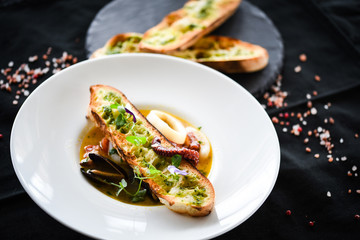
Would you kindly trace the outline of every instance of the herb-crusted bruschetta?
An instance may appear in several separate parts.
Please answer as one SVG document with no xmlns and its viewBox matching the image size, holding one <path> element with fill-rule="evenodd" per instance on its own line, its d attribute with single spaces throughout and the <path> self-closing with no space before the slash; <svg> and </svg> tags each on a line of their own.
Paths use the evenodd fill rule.
<svg viewBox="0 0 360 240">
<path fill-rule="evenodd" d="M 236 73 L 253 72 L 258 71 L 266 67 L 268 63 L 269 57 L 267 50 L 260 46 L 238 40 L 233 38 L 221 36 L 207 36 L 202 38 L 192 46 L 185 50 L 173 52 L 171 55 L 179 57 L 198 62 L 223 72 L 230 73 Z"/>
<path fill-rule="evenodd" d="M 172 165 L 171 157 L 159 155 L 153 150 L 154 140 L 164 148 L 170 149 L 175 148 L 158 130 L 154 128 L 126 97 L 123 93 L 116 89 L 105 85 L 95 85 L 90 87 L 91 97 L 88 112 L 88 117 L 94 121 L 102 130 L 108 139 L 112 142 L 119 154 L 144 180 L 149 186 L 153 193 L 159 198 L 160 202 L 164 204 L 170 209 L 176 212 L 190 215 L 191 216 L 207 216 L 212 210 L 214 205 L 215 193 L 212 185 L 208 179 L 204 176 L 194 167 L 184 159 L 181 160 L 180 164 L 177 168 Z"/>
<path fill-rule="evenodd" d="M 141 51 L 163 53 L 170 53 L 177 50 L 184 50 L 191 46 L 201 38 L 212 31 L 219 26 L 234 13 L 241 2 L 241 0 L 190 0 L 180 9 L 170 13 L 157 25 L 145 32 L 143 39 L 140 44 Z"/>
<path fill-rule="evenodd" d="M 90 58 L 95 58 L 100 57 L 105 55 L 109 55 L 121 53 L 131 53 L 138 52 L 140 51 L 138 46 L 141 40 L 143 35 L 139 33 L 130 32 L 132 33 L 127 33 L 117 34 L 107 41 L 104 47 L 100 48 L 93 53 Z"/>
<path fill-rule="evenodd" d="M 228 73 L 242 73 L 258 71 L 266 67 L 269 60 L 269 56 L 267 50 L 260 46 L 238 40 L 233 38 L 222 36 L 207 36 L 202 38 L 187 50 L 175 51 L 168 55 L 170 55 L 183 58 L 204 64 L 220 71 Z M 99 49 L 92 54 L 91 58 L 100 57 L 106 55 L 122 53 L 133 53 L 142 52 L 139 48 L 139 44 L 142 40 L 142 35 L 138 33 L 123 33 L 113 37 L 106 43 L 104 47 Z"/>
</svg>

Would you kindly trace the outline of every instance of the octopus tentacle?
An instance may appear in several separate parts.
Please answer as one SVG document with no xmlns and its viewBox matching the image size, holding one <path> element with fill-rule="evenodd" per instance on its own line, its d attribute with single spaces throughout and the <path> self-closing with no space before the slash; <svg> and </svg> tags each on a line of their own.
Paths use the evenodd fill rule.
<svg viewBox="0 0 360 240">
<path fill-rule="evenodd" d="M 199 152 L 195 151 L 196 150 L 189 149 L 182 147 L 167 148 L 161 145 L 161 143 L 160 138 L 156 137 L 155 137 L 152 142 L 151 146 L 156 153 L 163 156 L 169 157 L 173 156 L 177 154 L 181 155 L 184 158 L 188 160 L 195 166 L 198 164 L 199 160 Z"/>
<path fill-rule="evenodd" d="M 190 142 L 189 149 L 197 151 L 200 151 L 200 144 L 197 138 L 193 132 L 188 132 L 187 135 L 188 139 L 189 137 Z"/>
</svg>

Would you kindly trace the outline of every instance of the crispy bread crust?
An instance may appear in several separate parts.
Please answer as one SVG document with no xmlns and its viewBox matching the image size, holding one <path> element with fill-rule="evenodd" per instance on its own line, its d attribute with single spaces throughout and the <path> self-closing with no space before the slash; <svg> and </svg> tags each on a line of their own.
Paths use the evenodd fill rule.
<svg viewBox="0 0 360 240">
<path fill-rule="evenodd" d="M 105 47 L 101 47 L 103 48 L 100 48 L 93 52 L 91 56 L 90 55 L 90 59 L 103 57 L 106 56 L 105 49 Z"/>
<path fill-rule="evenodd" d="M 166 53 L 170 53 L 174 51 L 186 49 L 191 46 L 195 43 L 201 38 L 215 29 L 228 19 L 234 13 L 241 2 L 241 0 L 229 0 L 226 4 L 222 4 L 217 10 L 218 14 L 217 18 L 210 20 L 205 20 L 201 23 L 206 27 L 203 29 L 196 29 L 188 32 L 184 34 L 176 41 L 171 44 L 167 44 L 166 46 L 154 46 L 146 43 L 142 41 L 139 46 L 141 51 L 145 52 Z M 155 32 L 159 31 L 161 29 L 166 28 L 172 25 L 175 21 L 183 18 L 187 16 L 187 15 L 183 7 L 179 10 L 172 12 L 163 18 L 163 20 L 157 25 L 151 28 L 145 32 L 143 38 L 145 40 Z M 195 0 L 191 0 L 188 2 L 193 1 Z"/>
<path fill-rule="evenodd" d="M 146 169 L 138 165 L 136 157 L 130 152 L 126 152 L 120 147 L 127 141 L 121 133 L 110 131 L 104 120 L 97 114 L 95 110 L 98 106 L 96 99 L 96 94 L 99 89 L 107 89 L 119 93 L 122 97 L 122 99 L 125 103 L 130 105 L 132 110 L 136 117 L 140 119 L 144 122 L 147 129 L 150 132 L 155 136 L 159 137 L 163 146 L 168 147 L 172 147 L 171 143 L 152 125 L 147 120 L 126 97 L 121 91 L 106 85 L 94 85 L 90 87 L 91 96 L 88 113 L 88 117 L 95 122 L 98 127 L 103 131 L 105 135 L 116 147 L 120 156 L 132 167 L 138 167 L 143 176 L 146 171 Z M 143 180 L 150 185 L 149 186 L 152 191 L 159 199 L 163 203 L 170 209 L 176 212 L 193 216 L 205 216 L 211 213 L 214 206 L 215 192 L 213 187 L 209 180 L 188 162 L 183 160 L 181 163 L 180 167 L 195 174 L 200 178 L 199 183 L 202 186 L 206 188 L 209 195 L 208 201 L 204 202 L 201 206 L 196 206 L 189 203 L 182 203 L 174 196 L 160 194 L 162 188 L 154 181 L 151 178 Z"/>
<path fill-rule="evenodd" d="M 217 42 L 224 49 L 235 45 L 255 53 L 251 56 L 245 56 L 233 57 L 226 59 L 218 59 L 214 60 L 204 59 L 196 59 L 195 61 L 203 64 L 223 72 L 230 73 L 246 73 L 258 71 L 266 67 L 268 63 L 269 59 L 268 51 L 263 47 L 246 42 L 233 38 L 222 36 L 208 36 L 203 38 L 208 41 Z M 199 49 L 198 44 L 203 40 L 199 40 L 191 49 Z M 172 55 L 176 55 L 175 51 Z"/>
<path fill-rule="evenodd" d="M 111 47 L 115 46 L 118 42 L 122 42 L 127 40 L 128 38 L 136 36 L 142 38 L 143 35 L 140 33 L 133 32 L 129 32 L 127 33 L 123 33 L 115 35 L 108 40 L 102 48 L 100 48 L 93 52 L 91 56 L 90 55 L 90 59 L 95 58 L 106 56 L 106 50 L 110 47 Z"/>
<path fill-rule="evenodd" d="M 237 57 L 212 60 L 206 59 L 190 59 L 203 64 L 220 71 L 227 73 L 246 73 L 258 71 L 266 67 L 269 60 L 269 56 L 267 50 L 263 47 L 232 38 L 223 36 L 206 36 L 201 39 L 191 47 L 187 50 L 195 51 L 199 49 L 199 44 L 204 39 L 219 43 L 225 50 L 227 46 L 236 45 L 241 46 L 246 49 L 254 52 L 254 56 L 243 56 Z M 106 47 L 115 45 L 119 41 L 124 41 L 127 37 L 135 35 L 141 37 L 142 35 L 138 33 L 123 33 L 114 36 L 108 41 L 104 47 L 97 50 L 92 54 L 91 58 L 96 58 L 101 57 L 106 55 Z M 180 55 L 182 51 L 174 51 L 171 55 L 175 56 Z"/>
</svg>

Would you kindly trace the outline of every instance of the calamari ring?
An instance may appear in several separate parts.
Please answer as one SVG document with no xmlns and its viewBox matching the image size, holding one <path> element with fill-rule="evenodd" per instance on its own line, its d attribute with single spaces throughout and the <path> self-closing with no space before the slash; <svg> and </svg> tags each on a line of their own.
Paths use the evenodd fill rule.
<svg viewBox="0 0 360 240">
<path fill-rule="evenodd" d="M 173 142 L 177 144 L 184 144 L 187 134 L 185 128 L 181 122 L 174 117 L 164 112 L 156 110 L 151 110 L 147 117 L 147 120 L 156 128 L 168 139 Z"/>
</svg>

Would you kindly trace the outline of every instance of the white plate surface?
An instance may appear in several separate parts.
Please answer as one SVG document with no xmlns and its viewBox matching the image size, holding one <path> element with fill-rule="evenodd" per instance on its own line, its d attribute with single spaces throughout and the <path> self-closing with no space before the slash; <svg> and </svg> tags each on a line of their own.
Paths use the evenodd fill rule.
<svg viewBox="0 0 360 240">
<path fill-rule="evenodd" d="M 217 236 L 239 225 L 252 215 L 262 204 L 270 193 L 277 178 L 280 161 L 280 152 L 278 140 L 275 130 L 267 114 L 256 100 L 239 85 L 221 73 L 196 63 L 167 56 L 151 54 L 122 55 L 84 61 L 59 72 L 47 80 L 34 91 L 23 104 L 14 122 L 11 137 L 11 154 L 14 168 L 22 185 L 33 200 L 50 215 L 67 226 L 89 236 L 105 239 L 205 239 Z M 105 84 L 120 89 L 139 108 L 155 108 L 168 111 L 179 116 L 197 126 L 202 126 L 202 130 L 210 139 L 213 149 L 213 165 L 209 177 L 215 189 L 216 199 L 214 211 L 208 217 L 194 218 L 174 213 L 163 206 L 147 207 L 128 205 L 109 198 L 91 186 L 81 174 L 79 168 L 79 149 L 84 130 L 88 124 L 85 116 L 89 99 L 89 87 L 94 84 Z"/>
</svg>

